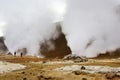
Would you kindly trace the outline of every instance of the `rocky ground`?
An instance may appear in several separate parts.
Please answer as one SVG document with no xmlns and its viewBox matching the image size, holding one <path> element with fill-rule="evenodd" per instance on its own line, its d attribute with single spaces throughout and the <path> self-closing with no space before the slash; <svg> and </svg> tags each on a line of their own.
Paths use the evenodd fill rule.
<svg viewBox="0 0 120 80">
<path fill-rule="evenodd" d="M 4 72 L 0 73 L 0 80 L 120 80 L 120 58 L 112 58 L 106 59 L 108 58 L 101 59 L 103 58 L 95 59 L 88 59 L 88 61 L 82 62 L 75 62 L 74 60 L 70 60 L 54 59 L 43 59 L 35 57 L 26 56 L 22 57 L 16 57 L 9 55 L 0 55 L 0 60 L 1 62 L 0 67 L 3 65 L 5 66 L 6 65 L 12 64 L 14 63 L 14 65 L 12 65 L 12 67 L 16 67 L 15 64 L 19 66 L 18 69 L 12 70 L 11 70 Z M 19 68 L 21 66 L 19 65 L 25 66 L 24 68 Z M 7 69 L 13 69 L 9 67 L 8 67 Z M 3 69 L 3 68 L 4 67 L 1 68 L 0 69 Z M 5 63 L 7 64 L 4 64 Z M 3 70 L 0 70 L 1 71 Z"/>
</svg>

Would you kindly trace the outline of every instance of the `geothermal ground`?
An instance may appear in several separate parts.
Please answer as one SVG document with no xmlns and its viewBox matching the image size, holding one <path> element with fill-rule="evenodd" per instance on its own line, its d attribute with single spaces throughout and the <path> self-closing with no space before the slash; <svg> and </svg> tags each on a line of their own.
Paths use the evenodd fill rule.
<svg viewBox="0 0 120 80">
<path fill-rule="evenodd" d="M 1 62 L 0 67 L 5 65 L 9 67 L 5 68 L 8 69 L 10 70 L 9 71 L 7 71 L 0 73 L 0 80 L 120 80 L 120 58 L 104 58 L 88 59 L 88 61 L 86 62 L 75 62 L 71 60 L 70 61 L 61 59 L 43 59 L 35 57 L 27 56 L 20 57 L 16 57 L 9 55 L 0 55 L 0 60 Z M 23 67 L 22 68 L 18 68 L 15 70 L 12 68 L 17 67 L 16 66 L 18 65 Z M 11 68 L 10 68 L 9 64 L 13 64 Z M 5 67 L 1 68 L 0 69 L 6 70 L 3 68 Z M 11 71 L 10 69 L 13 69 Z"/>
</svg>

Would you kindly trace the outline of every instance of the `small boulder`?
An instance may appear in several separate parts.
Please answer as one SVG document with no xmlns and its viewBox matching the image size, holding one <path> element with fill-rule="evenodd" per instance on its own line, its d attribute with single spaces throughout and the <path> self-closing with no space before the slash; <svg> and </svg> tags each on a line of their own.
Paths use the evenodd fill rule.
<svg viewBox="0 0 120 80">
<path fill-rule="evenodd" d="M 82 65 L 81 70 L 84 70 L 87 69 L 83 66 Z"/>
<path fill-rule="evenodd" d="M 23 80 L 27 80 L 27 78 L 23 78 Z"/>
<path fill-rule="evenodd" d="M 75 71 L 71 72 L 74 73 L 76 75 L 80 75 L 82 73 L 79 71 Z"/>
<path fill-rule="evenodd" d="M 82 78 L 82 80 L 87 80 L 87 78 Z"/>
</svg>

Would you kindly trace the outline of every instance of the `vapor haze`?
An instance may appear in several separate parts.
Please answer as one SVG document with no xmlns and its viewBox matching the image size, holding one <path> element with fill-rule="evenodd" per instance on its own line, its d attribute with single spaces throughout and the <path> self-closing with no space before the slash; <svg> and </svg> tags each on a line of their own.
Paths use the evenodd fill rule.
<svg viewBox="0 0 120 80">
<path fill-rule="evenodd" d="M 78 55 L 80 55 L 90 57 L 94 57 L 98 55 L 100 53 L 104 53 L 107 51 L 111 51 L 116 49 L 120 47 L 120 35 L 119 37 L 120 31 L 120 9 L 119 4 L 120 6 L 120 1 L 118 0 L 68 0 L 68 4 L 67 11 L 63 24 L 63 31 L 66 35 L 67 40 L 69 45 L 71 49 L 73 54 Z"/>
<path fill-rule="evenodd" d="M 120 1 L 118 0 L 66 0 L 16 0 L 1 0 L 0 3 L 0 27 L 2 27 L 2 31 L 4 36 L 5 36 L 5 42 L 10 52 L 14 53 L 13 52 L 19 50 L 17 49 L 27 48 L 28 52 L 28 55 L 38 56 L 40 46 L 43 42 L 48 41 L 49 45 L 53 48 L 54 48 L 54 44 L 53 44 L 48 40 L 52 38 L 56 39 L 59 35 L 59 32 L 56 31 L 56 22 L 62 22 L 62 28 L 63 32 L 66 36 L 67 41 L 68 45 L 71 49 L 73 55 L 74 54 L 80 56 L 94 57 L 98 55 L 100 53 L 104 53 L 107 51 L 111 51 L 115 50 L 120 47 L 120 35 L 119 37 L 120 31 Z"/>
<path fill-rule="evenodd" d="M 4 30 L 3 32 L 6 40 L 5 41 L 6 44 L 10 52 L 12 52 L 12 53 L 18 50 L 18 49 L 27 48 L 28 52 L 28 55 L 35 55 L 37 56 L 39 52 L 40 46 L 40 44 L 44 42 L 46 40 L 48 40 L 53 37 L 57 37 L 56 35 L 54 36 L 54 34 L 58 34 L 56 33 L 58 32 L 54 33 L 56 29 L 55 24 L 57 21 L 62 19 L 62 17 L 61 17 L 64 13 L 64 8 L 65 6 L 62 0 L 61 1 L 57 0 L 52 1 L 50 0 L 14 0 L 8 1 L 10 0 L 3 0 L 5 1 L 0 1 L 0 12 L 2 15 L 3 19 L 0 21 L 4 22 L 3 21 L 7 24 L 4 26 Z M 61 11 L 60 12 L 58 11 L 59 7 Z M 61 6 L 62 5 L 64 6 Z"/>
</svg>

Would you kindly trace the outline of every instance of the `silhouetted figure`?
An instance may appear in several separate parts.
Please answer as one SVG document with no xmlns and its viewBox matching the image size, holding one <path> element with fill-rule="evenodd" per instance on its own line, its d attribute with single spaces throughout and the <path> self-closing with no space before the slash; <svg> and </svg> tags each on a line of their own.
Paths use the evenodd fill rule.
<svg viewBox="0 0 120 80">
<path fill-rule="evenodd" d="M 23 55 L 22 51 L 20 55 L 21 55 L 22 58 Z"/>
<path fill-rule="evenodd" d="M 14 52 L 14 56 L 16 56 L 16 52 Z"/>
</svg>

